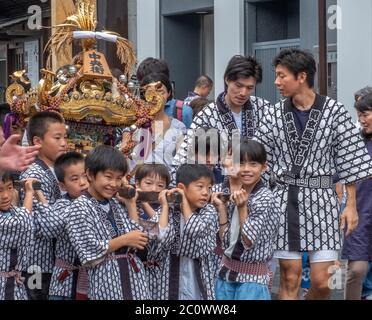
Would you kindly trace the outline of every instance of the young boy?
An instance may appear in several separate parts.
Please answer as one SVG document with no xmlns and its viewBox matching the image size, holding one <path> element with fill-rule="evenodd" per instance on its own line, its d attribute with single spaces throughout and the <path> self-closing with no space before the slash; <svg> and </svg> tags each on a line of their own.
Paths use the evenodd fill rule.
<svg viewBox="0 0 372 320">
<path fill-rule="evenodd" d="M 170 176 L 168 170 L 166 166 L 162 164 L 144 164 L 139 166 L 136 170 L 135 177 L 136 188 L 142 191 L 147 192 L 160 192 L 168 188 L 170 181 Z M 146 220 L 155 217 L 156 206 L 150 204 L 143 201 L 138 209 L 141 218 Z"/>
<path fill-rule="evenodd" d="M 40 146 L 39 154 L 37 160 L 25 171 L 21 175 L 21 179 L 34 178 L 41 182 L 41 189 L 50 205 L 52 204 L 62 196 L 53 169 L 55 160 L 61 155 L 66 152 L 67 143 L 66 142 L 66 128 L 64 120 L 62 116 L 55 112 L 40 112 L 33 116 L 29 121 L 27 128 L 27 135 L 29 140 L 29 144 Z M 35 236 L 30 254 L 30 261 L 29 268 L 24 268 L 27 283 L 26 287 L 31 300 L 45 300 L 48 298 L 49 286 L 54 264 L 54 252 L 55 248 L 53 240 L 40 237 L 36 233 Z M 37 284 L 31 283 L 32 278 L 28 281 L 35 271 L 37 275 L 41 271 L 42 281 L 42 287 L 38 288 Z M 38 202 L 34 200 L 34 206 Z M 38 208 L 34 208 L 35 214 Z"/>
<path fill-rule="evenodd" d="M 161 268 L 158 275 L 164 276 L 158 283 L 159 299 L 166 300 L 214 300 L 214 278 L 212 253 L 216 245 L 217 219 L 217 214 L 214 208 L 209 203 L 213 181 L 213 174 L 205 165 L 183 165 L 178 169 L 176 178 L 177 188 L 170 190 L 168 194 L 178 192 L 182 194 L 182 204 L 169 209 L 167 202 L 163 202 L 161 209 L 161 217 L 169 212 L 170 226 L 174 235 L 168 250 L 164 250 L 161 257 L 159 257 Z"/>
<path fill-rule="evenodd" d="M 0 181 L 0 300 L 26 300 L 28 299 L 24 282 L 21 273 L 22 269 L 27 267 L 30 247 L 30 242 L 33 237 L 32 206 L 32 202 L 34 191 L 32 187 L 32 180 L 27 180 L 25 184 L 25 197 L 22 208 L 12 206 L 14 191 L 13 181 L 10 172 L 5 172 Z"/>
<path fill-rule="evenodd" d="M 160 276 L 160 266 L 158 260 L 158 256 L 161 251 L 168 246 L 173 236 L 168 227 L 168 212 L 161 215 L 157 214 L 160 206 L 165 207 L 168 205 L 166 198 L 167 189 L 170 181 L 170 175 L 165 165 L 159 164 L 143 164 L 136 169 L 135 179 L 136 183 L 136 189 L 145 192 L 159 192 L 159 203 L 153 203 L 141 202 L 137 204 L 137 208 L 139 216 L 139 221 L 141 225 L 144 220 L 149 222 L 149 226 L 153 231 L 156 227 L 156 232 L 146 231 L 152 233 L 145 250 L 137 253 L 142 260 L 145 266 L 146 273 L 149 291 L 149 298 L 152 300 L 159 300 L 159 286 L 161 286 L 162 277 Z"/>
<path fill-rule="evenodd" d="M 83 299 L 86 294 L 77 279 L 82 275 L 80 265 L 75 251 L 72 246 L 67 234 L 66 225 L 68 218 L 67 209 L 71 204 L 73 200 L 81 196 L 88 188 L 88 182 L 85 170 L 85 160 L 83 156 L 76 152 L 69 152 L 57 158 L 54 165 L 54 170 L 60 186 L 61 190 L 67 193 L 52 205 L 39 206 L 34 218 L 35 222 L 35 232 L 43 237 L 47 239 L 56 239 L 55 255 L 56 259 L 51 280 L 49 292 L 49 300 L 55 300 Z"/>
<path fill-rule="evenodd" d="M 67 214 L 68 218 L 67 227 L 68 235 L 82 265 L 87 268 L 88 278 L 88 298 L 94 300 L 115 300 L 148 299 L 148 290 L 143 263 L 136 255 L 136 249 L 143 250 L 148 242 L 148 238 L 138 223 L 138 213 L 136 209 L 136 197 L 130 200 L 125 200 L 125 207 L 121 205 L 115 197 L 128 168 L 126 160 L 120 152 L 112 147 L 103 145 L 97 147 L 87 156 L 85 164 L 89 184 L 88 191 L 69 205 Z"/>
<path fill-rule="evenodd" d="M 221 264 L 216 285 L 216 300 L 271 300 L 269 289 L 270 273 L 268 263 L 272 258 L 274 250 L 274 243 L 278 234 L 280 210 L 271 191 L 265 187 L 260 177 L 267 167 L 265 150 L 262 145 L 254 141 L 244 139 L 240 146 L 240 168 L 238 174 L 242 188 L 238 190 L 232 191 L 231 202 L 227 207 L 214 193 L 213 202 L 219 212 L 219 234 L 223 243 L 224 253 Z"/>
</svg>

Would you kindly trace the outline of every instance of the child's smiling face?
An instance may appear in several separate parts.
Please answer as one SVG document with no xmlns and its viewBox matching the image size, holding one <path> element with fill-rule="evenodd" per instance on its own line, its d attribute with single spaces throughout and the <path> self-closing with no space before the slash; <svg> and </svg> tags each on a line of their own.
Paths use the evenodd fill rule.
<svg viewBox="0 0 372 320">
<path fill-rule="evenodd" d="M 13 182 L 12 181 L 8 181 L 4 182 L 0 180 L 0 210 L 3 211 L 8 211 L 10 208 L 12 203 L 14 192 Z"/>
</svg>

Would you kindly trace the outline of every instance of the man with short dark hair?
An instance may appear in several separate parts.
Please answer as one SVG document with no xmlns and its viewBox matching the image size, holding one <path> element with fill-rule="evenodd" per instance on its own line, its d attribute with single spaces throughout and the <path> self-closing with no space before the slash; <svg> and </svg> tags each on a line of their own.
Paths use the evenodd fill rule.
<svg viewBox="0 0 372 320">
<path fill-rule="evenodd" d="M 189 105 L 194 100 L 198 98 L 204 98 L 206 99 L 209 95 L 213 88 L 213 80 L 209 77 L 205 75 L 201 75 L 196 81 L 194 91 L 188 93 L 188 97 L 184 100 L 184 104 Z"/>
<path fill-rule="evenodd" d="M 221 134 L 223 141 L 231 140 L 234 131 L 239 131 L 242 137 L 252 138 L 254 136 L 256 129 L 260 126 L 260 122 L 264 115 L 265 110 L 270 107 L 270 103 L 264 99 L 253 96 L 257 84 L 262 81 L 262 67 L 254 57 L 237 55 L 232 57 L 227 66 L 224 76 L 225 90 L 218 97 L 216 101 L 204 107 L 194 118 L 190 128 L 192 129 L 205 128 L 216 128 Z M 174 164 L 179 165 L 186 163 L 188 156 L 193 156 L 188 153 L 196 132 L 189 131 L 175 158 Z"/>
<path fill-rule="evenodd" d="M 264 145 L 268 153 L 268 163 L 272 178 L 270 182 L 274 193 L 281 203 L 280 229 L 274 257 L 279 259 L 280 267 L 280 299 L 297 299 L 301 280 L 301 257 L 303 252 L 308 252 L 311 266 L 311 287 L 306 299 L 328 299 L 330 294 L 329 281 L 330 275 L 329 270 L 338 258 L 342 243 L 341 230 L 346 230 L 346 238 L 358 225 L 358 217 L 355 199 L 355 182 L 372 176 L 372 161 L 350 115 L 342 104 L 316 93 L 313 88 L 316 71 L 316 63 L 312 54 L 306 51 L 297 49 L 288 49 L 281 52 L 274 60 L 276 71 L 276 86 L 285 98 L 273 108 L 269 109 L 256 133 L 256 139 Z M 342 184 L 346 185 L 348 201 L 340 219 L 339 205 L 334 188 L 334 176 L 337 174 Z"/>
</svg>

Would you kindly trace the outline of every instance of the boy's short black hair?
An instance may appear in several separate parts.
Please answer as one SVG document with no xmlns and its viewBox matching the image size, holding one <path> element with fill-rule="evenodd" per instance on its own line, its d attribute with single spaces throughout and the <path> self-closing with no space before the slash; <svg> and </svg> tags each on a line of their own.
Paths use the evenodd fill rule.
<svg viewBox="0 0 372 320">
<path fill-rule="evenodd" d="M 243 163 L 248 160 L 248 161 L 257 162 L 261 164 L 265 164 L 267 161 L 267 153 L 263 145 L 260 143 L 256 141 L 245 138 L 241 141 L 240 148 L 240 162 Z"/>
<path fill-rule="evenodd" d="M 74 165 L 80 162 L 84 162 L 85 160 L 83 155 L 79 153 L 75 152 L 68 152 L 58 157 L 55 162 L 54 166 L 54 170 L 57 178 L 59 182 L 64 182 L 66 168 L 72 165 Z"/>
<path fill-rule="evenodd" d="M 108 170 L 118 171 L 123 173 L 124 176 L 128 170 L 128 165 L 126 159 L 122 153 L 118 150 L 113 147 L 105 145 L 100 145 L 91 151 L 87 156 L 85 160 L 85 168 L 95 177 L 98 172 L 102 172 Z"/>
<path fill-rule="evenodd" d="M 279 64 L 285 67 L 297 78 L 299 74 L 303 72 L 306 73 L 307 77 L 306 81 L 309 87 L 312 88 L 314 87 L 315 76 L 317 69 L 316 62 L 312 53 L 306 50 L 296 49 L 297 48 L 293 48 L 289 49 L 282 50 L 274 59 L 273 64 L 276 68 Z"/>
<path fill-rule="evenodd" d="M 372 111 L 372 93 L 370 93 L 362 97 L 355 103 L 355 109 L 360 112 Z"/>
<path fill-rule="evenodd" d="M 184 164 L 179 167 L 176 174 L 176 184 L 181 183 L 185 185 L 187 187 L 193 182 L 197 181 L 202 178 L 205 178 L 210 179 L 212 184 L 214 184 L 214 177 L 213 173 L 207 166 L 198 164 Z"/>
<path fill-rule="evenodd" d="M 224 78 L 224 83 L 225 80 L 230 81 L 235 81 L 241 78 L 247 78 L 252 77 L 256 79 L 257 83 L 262 82 L 262 68 L 259 62 L 253 57 L 249 56 L 235 55 L 230 60 L 225 71 Z M 225 90 L 227 90 L 227 85 L 225 82 Z"/>
<path fill-rule="evenodd" d="M 40 112 L 31 117 L 28 123 L 27 128 L 27 133 L 28 139 L 30 144 L 33 145 L 33 138 L 35 137 L 44 138 L 44 136 L 48 130 L 49 125 L 51 124 L 58 123 L 63 124 L 65 123 L 64 119 L 61 114 L 60 114 L 56 112 L 52 112 L 44 111 L 45 112 Z"/>
<path fill-rule="evenodd" d="M 162 164 L 144 164 L 142 165 L 141 165 L 136 169 L 135 178 L 136 181 L 141 182 L 141 180 L 148 176 L 158 176 L 162 179 L 164 179 L 166 183 L 166 187 L 168 187 L 170 182 L 170 175 L 168 170 L 166 166 Z"/>
<path fill-rule="evenodd" d="M 159 73 L 164 74 L 168 79 L 170 76 L 170 74 L 168 65 L 165 60 L 149 57 L 147 58 L 141 62 L 137 69 L 136 75 L 139 82 L 143 82 L 141 81 L 148 75 L 152 73 Z"/>
<path fill-rule="evenodd" d="M 5 171 L 1 176 L 1 181 L 4 183 L 10 182 L 8 181 L 14 182 L 14 177 L 13 173 L 9 171 Z"/>
</svg>

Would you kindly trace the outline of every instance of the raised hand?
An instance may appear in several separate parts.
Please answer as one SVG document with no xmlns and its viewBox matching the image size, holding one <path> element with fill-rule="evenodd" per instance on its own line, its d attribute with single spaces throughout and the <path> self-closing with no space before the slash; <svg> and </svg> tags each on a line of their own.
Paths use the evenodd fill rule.
<svg viewBox="0 0 372 320">
<path fill-rule="evenodd" d="M 246 206 L 248 201 L 249 195 L 246 190 L 242 189 L 238 191 L 236 191 L 234 192 L 231 197 L 232 200 L 238 208 L 240 208 Z"/>
<path fill-rule="evenodd" d="M 29 165 L 33 163 L 35 159 L 39 152 L 40 146 L 36 146 L 24 147 L 17 145 L 22 137 L 19 135 L 12 135 L 3 145 L 0 149 L 0 171 L 4 171 L 6 170 L 13 171 L 23 171 L 27 169 Z"/>
</svg>

